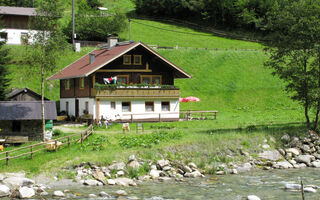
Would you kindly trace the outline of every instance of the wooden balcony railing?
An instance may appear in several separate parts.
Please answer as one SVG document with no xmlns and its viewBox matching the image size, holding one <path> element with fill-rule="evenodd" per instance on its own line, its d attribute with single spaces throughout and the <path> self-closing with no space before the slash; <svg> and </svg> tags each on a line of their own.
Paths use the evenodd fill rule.
<svg viewBox="0 0 320 200">
<path fill-rule="evenodd" d="M 112 99 L 117 98 L 124 98 L 122 99 L 129 98 L 143 99 L 147 98 L 152 99 L 157 99 L 161 98 L 165 99 L 170 98 L 179 98 L 180 96 L 180 90 L 178 89 L 173 89 L 153 88 L 126 88 L 106 89 L 98 89 L 92 88 L 91 91 L 91 95 L 92 97 L 101 98 L 108 98 Z"/>
</svg>

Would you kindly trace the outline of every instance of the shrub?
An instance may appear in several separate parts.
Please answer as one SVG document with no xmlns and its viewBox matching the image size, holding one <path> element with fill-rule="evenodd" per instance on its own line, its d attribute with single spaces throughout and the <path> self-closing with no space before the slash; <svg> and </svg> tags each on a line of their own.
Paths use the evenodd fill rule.
<svg viewBox="0 0 320 200">
<path fill-rule="evenodd" d="M 160 143 L 160 142 L 172 140 L 176 139 L 180 139 L 182 136 L 183 135 L 179 132 L 169 132 L 162 131 L 158 132 L 155 132 L 151 134 L 138 135 L 126 136 L 122 136 L 119 141 L 119 145 L 124 148 L 128 148 L 139 147 L 149 148 L 155 145 Z"/>
<path fill-rule="evenodd" d="M 63 134 L 63 131 L 62 131 L 58 129 L 54 129 L 53 132 L 53 136 L 59 136 Z"/>
<path fill-rule="evenodd" d="M 84 142 L 81 147 L 82 150 L 88 150 L 97 151 L 101 151 L 105 149 L 107 144 L 111 144 L 110 143 L 107 137 L 103 136 L 97 136 L 99 137 L 94 137 L 87 142 Z"/>
</svg>

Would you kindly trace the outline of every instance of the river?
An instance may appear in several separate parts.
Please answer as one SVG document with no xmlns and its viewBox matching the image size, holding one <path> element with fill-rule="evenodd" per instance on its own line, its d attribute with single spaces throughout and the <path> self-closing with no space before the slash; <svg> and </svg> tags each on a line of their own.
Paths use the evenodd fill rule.
<svg viewBox="0 0 320 200">
<path fill-rule="evenodd" d="M 104 191 L 111 195 L 113 195 L 115 191 L 121 189 L 125 190 L 128 194 L 127 198 L 151 200 L 176 199 L 183 200 L 205 200 L 209 199 L 236 200 L 246 199 L 247 195 L 255 195 L 264 200 L 280 199 L 283 200 L 302 199 L 300 192 L 286 191 L 284 187 L 286 183 L 299 183 L 300 177 L 302 177 L 303 183 L 306 185 L 315 185 L 320 186 L 320 169 L 310 168 L 306 169 L 275 170 L 267 171 L 263 171 L 261 170 L 248 172 L 236 175 L 214 176 L 207 176 L 206 178 L 192 179 L 185 179 L 185 182 L 178 182 L 172 181 L 164 182 L 150 181 L 141 183 L 136 187 L 105 186 L 97 187 L 80 186 L 73 184 L 61 184 L 55 185 L 49 193 L 50 193 L 54 190 L 61 190 L 68 189 L 72 192 L 68 194 L 68 199 L 87 199 L 88 194 L 99 194 L 99 192 Z M 306 193 L 305 195 L 306 199 L 315 199 L 320 197 L 319 193 Z M 74 193 L 79 193 L 81 196 L 76 197 L 71 194 Z"/>
</svg>

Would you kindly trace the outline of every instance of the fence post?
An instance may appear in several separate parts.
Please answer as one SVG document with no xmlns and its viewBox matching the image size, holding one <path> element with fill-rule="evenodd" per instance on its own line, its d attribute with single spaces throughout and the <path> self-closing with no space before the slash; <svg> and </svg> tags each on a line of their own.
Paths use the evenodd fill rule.
<svg viewBox="0 0 320 200">
<path fill-rule="evenodd" d="M 6 164 L 8 167 L 9 163 L 9 152 L 6 152 Z"/>
<path fill-rule="evenodd" d="M 81 144 L 83 144 L 83 133 L 81 133 Z"/>
<path fill-rule="evenodd" d="M 161 114 L 159 112 L 159 122 L 161 122 Z"/>
<path fill-rule="evenodd" d="M 131 114 L 131 123 L 133 123 L 133 114 Z"/>
<path fill-rule="evenodd" d="M 58 147 L 57 144 L 57 140 L 55 140 L 55 151 L 57 152 Z"/>
<path fill-rule="evenodd" d="M 30 152 L 31 156 L 31 160 L 33 160 L 33 146 L 30 146 L 30 150 L 31 154 Z"/>
<path fill-rule="evenodd" d="M 68 147 L 70 147 L 70 136 L 68 136 Z"/>
</svg>

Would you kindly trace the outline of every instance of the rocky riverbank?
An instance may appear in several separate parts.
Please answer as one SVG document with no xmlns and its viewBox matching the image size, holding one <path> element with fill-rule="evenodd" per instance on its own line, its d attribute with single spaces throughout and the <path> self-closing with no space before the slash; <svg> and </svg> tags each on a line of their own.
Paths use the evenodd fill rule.
<svg viewBox="0 0 320 200">
<path fill-rule="evenodd" d="M 68 173 L 74 184 L 92 186 L 114 185 L 122 187 L 134 187 L 146 181 L 167 182 L 165 181 L 178 182 L 183 182 L 190 178 L 199 178 L 204 177 L 204 171 L 198 168 L 196 164 L 192 162 L 172 161 L 165 159 L 154 161 L 138 159 L 132 154 L 126 162 L 114 162 L 108 166 L 99 166 L 93 163 L 85 162 L 75 166 L 69 166 L 59 171 Z M 235 174 L 257 169 L 269 170 L 276 169 L 303 168 L 309 167 L 320 168 L 320 137 L 313 132 L 309 132 L 305 137 L 292 137 L 286 134 L 281 137 L 281 140 L 284 145 L 283 148 L 272 150 L 268 142 L 276 142 L 273 138 L 264 141 L 260 146 L 262 150 L 256 155 L 251 155 L 242 149 L 239 150 L 242 156 L 246 158 L 246 162 L 242 163 L 232 163 L 232 162 L 220 164 L 215 172 L 216 175 Z M 0 197 L 22 198 L 47 197 L 60 197 L 73 198 L 74 194 L 70 193 L 67 187 L 64 191 L 55 191 L 48 186 L 43 184 L 36 184 L 35 181 L 25 177 L 25 173 L 6 173 L 0 175 Z M 112 194 L 108 194 L 103 191 L 97 194 L 91 194 L 87 196 L 93 198 L 98 196 L 114 198 L 127 195 L 126 191 L 122 190 L 115 190 Z M 301 190 L 301 185 L 296 183 L 290 183 L 285 185 L 284 189 L 295 191 Z M 314 185 L 304 186 L 305 192 L 316 193 L 319 187 Z"/>
</svg>

